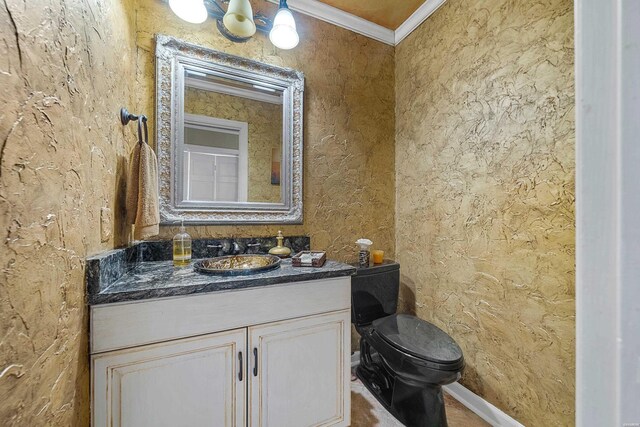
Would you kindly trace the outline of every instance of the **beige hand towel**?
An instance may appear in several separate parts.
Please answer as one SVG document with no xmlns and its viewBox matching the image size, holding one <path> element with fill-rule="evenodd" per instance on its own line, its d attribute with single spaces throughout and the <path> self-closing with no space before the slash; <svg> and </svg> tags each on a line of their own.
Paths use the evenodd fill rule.
<svg viewBox="0 0 640 427">
<path fill-rule="evenodd" d="M 142 240 L 159 234 L 158 172 L 157 171 L 157 158 L 149 143 L 137 143 L 131 153 L 127 186 L 126 208 L 127 212 L 127 224 L 135 224 L 134 235 L 135 240 Z"/>
</svg>

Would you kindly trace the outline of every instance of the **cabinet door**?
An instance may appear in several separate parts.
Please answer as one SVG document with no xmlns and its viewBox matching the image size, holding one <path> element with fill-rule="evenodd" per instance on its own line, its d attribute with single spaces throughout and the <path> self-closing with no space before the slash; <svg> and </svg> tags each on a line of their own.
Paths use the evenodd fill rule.
<svg viewBox="0 0 640 427">
<path fill-rule="evenodd" d="M 93 407 L 92 414 L 94 427 L 138 427 L 151 426 L 155 427 L 202 426 L 220 427 L 244 426 L 246 413 L 246 329 L 238 330 L 105 353 L 92 356 Z"/>
<path fill-rule="evenodd" d="M 249 376 L 249 426 L 256 427 L 348 426 L 350 422 L 350 310 L 263 325 L 249 328 L 250 371 Z"/>
</svg>

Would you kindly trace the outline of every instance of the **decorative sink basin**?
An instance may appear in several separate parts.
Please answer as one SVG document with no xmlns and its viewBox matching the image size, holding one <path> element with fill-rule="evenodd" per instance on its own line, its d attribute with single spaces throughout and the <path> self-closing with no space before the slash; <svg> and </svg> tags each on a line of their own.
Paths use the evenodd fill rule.
<svg viewBox="0 0 640 427">
<path fill-rule="evenodd" d="M 253 255 L 247 254 L 245 255 L 233 255 L 200 260 L 194 263 L 194 270 L 200 273 L 219 275 L 246 275 L 264 272 L 270 270 L 280 268 L 280 258 L 272 255 Z"/>
</svg>

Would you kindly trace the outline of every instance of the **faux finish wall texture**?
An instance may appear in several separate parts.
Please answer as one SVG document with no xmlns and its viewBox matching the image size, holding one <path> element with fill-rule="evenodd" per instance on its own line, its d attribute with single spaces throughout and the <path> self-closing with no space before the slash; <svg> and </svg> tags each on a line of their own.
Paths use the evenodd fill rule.
<svg viewBox="0 0 640 427">
<path fill-rule="evenodd" d="M 305 72 L 305 224 L 293 226 L 214 226 L 189 228 L 194 237 L 274 235 L 281 227 L 285 234 L 309 233 L 315 249 L 327 249 L 333 259 L 353 260 L 356 237 L 369 237 L 393 258 L 395 241 L 402 268 L 402 306 L 446 329 L 461 345 L 467 358 L 464 384 L 531 427 L 573 424 L 574 368 L 573 51 L 571 2 L 567 0 L 466 2 L 451 0 L 396 48 L 395 61 L 393 48 L 320 21 L 296 15 L 302 43 L 292 51 L 278 51 L 262 33 L 245 44 L 233 44 L 219 35 L 213 22 L 197 26 L 179 21 L 161 0 L 5 0 L 0 7 L 0 88 L 4 103 L 0 118 L 0 229 L 5 231 L 0 258 L 0 425 L 89 425 L 88 323 L 84 292 L 84 256 L 128 243 L 127 227 L 122 222 L 126 159 L 135 138 L 131 128 L 123 130 L 116 117 L 121 105 L 154 118 L 154 33 L 163 33 L 224 51 Z M 172 237 L 176 228 L 164 227 L 161 237 Z"/>
<path fill-rule="evenodd" d="M 0 426 L 89 426 L 88 316 L 85 303 L 84 260 L 86 255 L 126 244 L 126 228 L 122 222 L 126 159 L 134 140 L 132 131 L 123 129 L 117 115 L 120 107 L 131 103 L 135 90 L 127 78 L 135 74 L 134 35 L 127 11 L 131 6 L 120 0 L 69 0 L 29 1 L 5 0 L 0 6 L 0 92 L 3 98 L 0 118 L 0 229 L 3 233 L 0 254 Z M 104 212 L 105 236 L 100 233 L 101 208 L 108 208 Z"/>
<path fill-rule="evenodd" d="M 528 426 L 566 426 L 574 424 L 574 102 L 572 1 L 568 0 L 544 0 L 540 1 L 494 0 L 475 2 L 450 0 L 396 48 L 396 253 L 402 268 L 401 306 L 447 330 L 462 347 L 467 364 L 463 384 Z"/>
<path fill-rule="evenodd" d="M 161 0 L 5 0 L 0 7 L 0 89 L 4 103 L 0 118 L 0 229 L 5 231 L 0 258 L 0 422 L 1 426 L 89 426 L 88 318 L 85 303 L 84 256 L 127 244 L 129 236 L 123 213 L 126 163 L 135 140 L 134 127 L 123 129 L 117 117 L 121 105 L 154 119 L 154 33 L 164 33 L 223 51 L 301 70 L 306 75 L 304 151 L 305 224 L 297 226 L 190 227 L 193 236 L 274 236 L 280 227 L 286 235 L 309 233 L 315 249 L 327 249 L 332 259 L 348 260 L 356 258 L 353 241 L 359 237 L 369 237 L 392 256 L 394 243 L 394 48 L 322 22 L 298 15 L 301 44 L 291 52 L 279 51 L 261 33 L 245 44 L 234 44 L 221 37 L 211 21 L 199 26 L 182 23 Z M 162 237 L 171 237 L 177 230 L 164 228 Z M 101 236 L 101 217 L 106 234 Z M 268 4 L 272 15 L 276 6 Z"/>
<path fill-rule="evenodd" d="M 152 112 L 155 107 L 154 85 L 155 79 L 154 53 L 155 49 L 154 34 L 161 33 L 203 46 L 276 65 L 301 70 L 305 76 L 304 113 L 304 225 L 224 226 L 205 226 L 189 227 L 187 232 L 197 237 L 238 236 L 274 236 L 280 228 L 285 235 L 308 234 L 311 238 L 312 249 L 327 250 L 329 258 L 353 262 L 357 256 L 354 241 L 360 237 L 367 237 L 392 257 L 394 252 L 394 137 L 394 51 L 391 47 L 338 27 L 300 14 L 295 15 L 301 43 L 291 51 L 280 51 L 272 45 L 265 34 L 259 33 L 246 43 L 232 43 L 218 33 L 212 20 L 200 25 L 186 24 L 173 15 L 165 2 L 152 0 L 137 0 L 135 12 L 136 18 L 138 54 L 137 69 L 139 103 L 138 110 Z M 265 2 L 258 2 L 264 13 L 273 16 L 278 6 Z M 168 239 L 175 234 L 177 227 L 161 227 L 161 236 Z"/>
</svg>

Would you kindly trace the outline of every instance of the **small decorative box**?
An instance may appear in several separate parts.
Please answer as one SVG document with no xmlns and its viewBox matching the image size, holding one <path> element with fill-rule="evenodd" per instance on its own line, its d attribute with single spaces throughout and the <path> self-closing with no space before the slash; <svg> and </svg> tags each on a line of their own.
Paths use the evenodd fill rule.
<svg viewBox="0 0 640 427">
<path fill-rule="evenodd" d="M 292 257 L 292 266 L 297 267 L 321 267 L 325 264 L 326 260 L 326 252 L 322 251 L 301 251 Z"/>
</svg>

